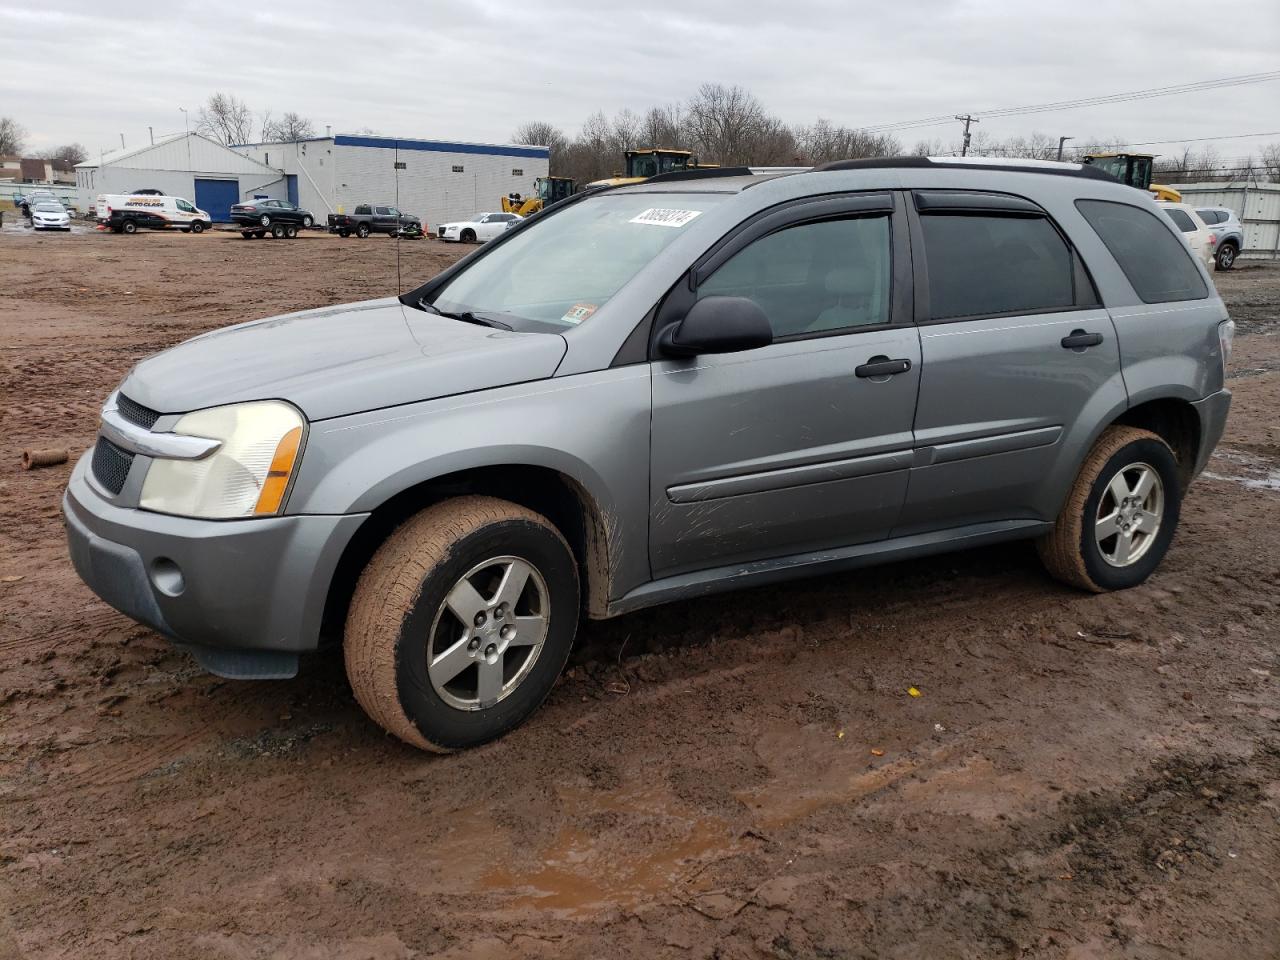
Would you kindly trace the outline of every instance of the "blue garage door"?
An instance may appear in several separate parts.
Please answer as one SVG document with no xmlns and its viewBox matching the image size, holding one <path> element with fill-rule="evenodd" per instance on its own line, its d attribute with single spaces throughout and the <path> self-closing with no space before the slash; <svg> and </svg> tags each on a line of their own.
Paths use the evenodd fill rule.
<svg viewBox="0 0 1280 960">
<path fill-rule="evenodd" d="M 230 222 L 230 207 L 239 201 L 239 180 L 197 179 L 195 181 L 195 193 L 194 202 L 196 207 L 207 212 L 215 222 Z"/>
<path fill-rule="evenodd" d="M 296 206 L 299 204 L 298 179 L 297 175 L 286 175 L 287 191 L 287 198 L 289 202 Z"/>
</svg>

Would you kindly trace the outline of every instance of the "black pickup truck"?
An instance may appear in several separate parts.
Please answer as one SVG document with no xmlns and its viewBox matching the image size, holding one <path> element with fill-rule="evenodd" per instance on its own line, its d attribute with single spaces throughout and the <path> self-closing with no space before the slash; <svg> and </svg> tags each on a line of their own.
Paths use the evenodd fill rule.
<svg viewBox="0 0 1280 960">
<path fill-rule="evenodd" d="M 328 219 L 328 231 L 346 237 L 352 234 L 362 238 L 374 233 L 408 236 L 422 236 L 422 224 L 418 217 L 402 213 L 395 206 L 362 204 L 356 206 L 351 214 L 329 214 Z"/>
</svg>

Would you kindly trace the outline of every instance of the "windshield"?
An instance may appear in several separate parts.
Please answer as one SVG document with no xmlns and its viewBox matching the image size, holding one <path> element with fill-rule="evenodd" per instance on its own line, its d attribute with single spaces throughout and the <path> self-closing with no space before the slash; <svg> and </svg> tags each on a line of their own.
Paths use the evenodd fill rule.
<svg viewBox="0 0 1280 960">
<path fill-rule="evenodd" d="M 564 329 L 584 322 L 701 214 L 724 200 L 723 194 L 640 194 L 607 194 L 586 199 L 545 219 L 539 218 L 514 232 L 501 244 L 439 290 L 433 304 L 438 310 L 449 313 L 496 314 L 516 329 Z"/>
<path fill-rule="evenodd" d="M 57 203 L 46 202 L 36 203 L 35 210 L 39 212 L 51 212 L 58 213 L 63 212 L 63 207 Z"/>
</svg>

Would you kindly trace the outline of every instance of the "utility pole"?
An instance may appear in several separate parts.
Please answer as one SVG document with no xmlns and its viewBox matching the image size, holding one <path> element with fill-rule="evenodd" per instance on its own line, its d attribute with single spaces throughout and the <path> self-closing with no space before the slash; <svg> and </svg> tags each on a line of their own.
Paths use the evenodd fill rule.
<svg viewBox="0 0 1280 960">
<path fill-rule="evenodd" d="M 149 136 L 151 145 L 154 145 L 154 133 L 152 125 L 148 125 Z"/>
<path fill-rule="evenodd" d="M 1060 136 L 1058 141 L 1057 156 L 1056 158 L 1058 162 L 1061 162 L 1063 158 L 1063 148 L 1065 141 L 1070 140 L 1075 138 L 1068 136 Z"/>
<path fill-rule="evenodd" d="M 981 122 L 967 113 L 965 116 L 958 115 L 954 118 L 964 123 L 964 128 L 962 148 L 962 156 L 966 156 L 970 143 L 970 123 Z"/>
</svg>

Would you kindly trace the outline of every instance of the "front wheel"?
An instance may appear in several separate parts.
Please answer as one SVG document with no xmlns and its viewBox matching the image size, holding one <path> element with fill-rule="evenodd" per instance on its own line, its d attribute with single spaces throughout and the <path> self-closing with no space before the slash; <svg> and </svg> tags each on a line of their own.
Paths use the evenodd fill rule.
<svg viewBox="0 0 1280 960">
<path fill-rule="evenodd" d="M 192 222 L 190 229 L 192 233 L 199 234 L 203 232 L 205 228 L 203 221 L 196 220 Z"/>
<path fill-rule="evenodd" d="M 432 506 L 409 519 L 376 551 L 358 580 L 345 627 L 344 650 L 347 673 L 358 701 L 373 720 L 406 742 L 428 750 L 449 751 L 478 745 L 508 732 L 528 717 L 550 693 L 568 656 L 578 625 L 579 589 L 575 557 L 558 530 L 542 516 L 516 504 L 490 497 L 463 496 Z"/>
<path fill-rule="evenodd" d="M 259 217 L 259 224 L 263 227 L 269 227 L 272 223 L 270 215 L 264 214 Z"/>
<path fill-rule="evenodd" d="M 1225 271 L 1233 268 L 1238 252 L 1234 244 L 1230 243 L 1225 243 L 1220 246 L 1217 252 L 1215 259 L 1216 269 Z"/>
<path fill-rule="evenodd" d="M 460 236 L 460 241 L 464 243 L 472 243 L 476 241 L 476 234 L 471 229 L 465 229 Z"/>
<path fill-rule="evenodd" d="M 310 229 L 313 225 L 314 222 L 312 217 L 308 215 L 302 218 L 302 227 L 306 229 Z"/>
<path fill-rule="evenodd" d="M 1154 572 L 1169 548 L 1179 519 L 1182 492 L 1176 459 L 1169 446 L 1153 432 L 1126 426 L 1112 426 L 1103 433 L 1086 459 L 1052 531 L 1037 541 L 1040 558 L 1052 576 L 1068 584 L 1093 592 L 1125 589 L 1142 583 Z"/>
</svg>

